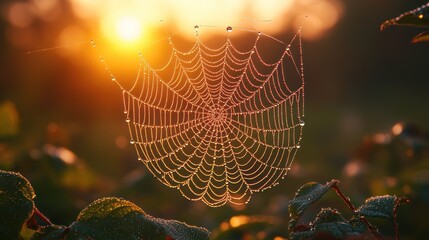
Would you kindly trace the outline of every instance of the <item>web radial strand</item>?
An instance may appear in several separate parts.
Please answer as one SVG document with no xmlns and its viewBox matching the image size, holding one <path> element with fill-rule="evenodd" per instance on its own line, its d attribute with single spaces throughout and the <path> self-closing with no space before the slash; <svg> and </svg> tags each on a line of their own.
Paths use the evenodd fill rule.
<svg viewBox="0 0 429 240">
<path fill-rule="evenodd" d="M 284 43 L 264 34 L 255 32 L 242 41 L 247 41 L 247 46 L 233 37 L 234 33 L 229 31 L 215 46 L 201 39 L 202 33 L 198 33 L 193 44 L 187 47 L 178 43 L 174 36 L 168 38 L 169 53 L 163 66 L 154 69 L 142 55 L 139 70 L 134 83 L 127 89 L 117 82 L 123 92 L 124 113 L 128 124 L 131 140 L 136 150 L 139 160 L 143 162 L 151 173 L 165 185 L 179 190 L 189 200 L 200 200 L 210 206 L 221 206 L 228 203 L 237 204 L 246 204 L 250 199 L 252 194 L 276 186 L 287 174 L 299 148 L 304 124 L 304 78 L 302 56 L 301 31 L 297 33 L 289 43 Z M 271 50 L 272 45 L 277 45 L 277 54 L 266 53 Z"/>
</svg>

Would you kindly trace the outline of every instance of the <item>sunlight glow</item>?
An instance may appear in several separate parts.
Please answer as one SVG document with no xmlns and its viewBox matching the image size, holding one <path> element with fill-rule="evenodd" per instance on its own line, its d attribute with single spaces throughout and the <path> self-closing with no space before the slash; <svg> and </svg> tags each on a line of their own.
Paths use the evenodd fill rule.
<svg viewBox="0 0 429 240">
<path fill-rule="evenodd" d="M 24 1 L 11 1 L 2 8 L 4 17 L 10 25 L 6 32 L 8 40 L 12 45 L 22 48 L 31 49 L 35 43 L 42 36 L 46 39 L 52 39 L 53 35 L 57 35 L 57 41 L 63 44 L 70 45 L 74 39 L 96 39 L 98 43 L 106 44 L 118 53 L 129 53 L 138 51 L 156 41 L 169 35 L 178 33 L 185 38 L 195 39 L 194 25 L 226 28 L 228 26 L 262 32 L 266 34 L 283 37 L 285 33 L 295 33 L 304 23 L 303 39 L 313 41 L 321 38 L 335 26 L 343 15 L 344 5 L 341 0 L 247 0 L 225 1 L 208 0 L 204 1 L 184 0 L 180 1 L 170 0 L 157 1 L 153 0 L 128 0 L 124 2 L 113 0 L 66 0 L 66 4 L 59 0 L 26 0 Z M 72 34 L 72 28 L 58 32 L 55 28 L 49 27 L 38 29 L 43 33 L 31 30 L 34 23 L 59 21 L 59 25 L 75 20 L 74 17 L 79 18 L 78 31 L 77 37 Z M 73 11 L 74 16 L 65 15 L 65 5 Z M 219 34 L 214 31 L 208 32 L 204 35 Z M 79 51 L 64 51 L 68 55 L 73 52 Z M 424 18 L 421 14 L 418 18 Z"/>
<path fill-rule="evenodd" d="M 147 23 L 140 17 L 138 15 L 126 10 L 122 10 L 113 14 L 106 14 L 100 17 L 100 25 L 103 36 L 117 49 L 126 50 L 135 50 L 139 48 L 142 44 L 146 37 Z M 142 33 L 145 31 L 145 34 Z"/>
<path fill-rule="evenodd" d="M 130 16 L 125 16 L 121 18 L 117 21 L 116 28 L 116 33 L 118 36 L 118 38 L 126 42 L 130 42 L 138 40 L 141 37 L 142 33 L 142 27 L 138 19 L 134 17 Z"/>
<path fill-rule="evenodd" d="M 339 0 L 307 0 L 303 1 L 293 0 L 276 0 L 268 1 L 260 0 L 216 1 L 212 0 L 202 1 L 184 0 L 180 1 L 168 0 L 163 1 L 143 0 L 128 0 L 126 4 L 112 0 L 100 1 L 70 0 L 77 16 L 86 19 L 91 18 L 100 20 L 102 28 L 106 19 L 116 18 L 115 23 L 109 26 L 110 31 L 117 26 L 119 13 L 125 16 L 135 16 L 134 20 L 128 19 L 120 20 L 121 38 L 129 39 L 136 34 L 136 19 L 145 31 L 147 26 L 160 26 L 161 19 L 165 24 L 161 27 L 170 27 L 176 31 L 186 31 L 196 25 L 225 26 L 237 26 L 249 29 L 258 30 L 268 34 L 273 34 L 287 30 L 296 31 L 303 23 L 307 15 L 308 21 L 303 37 L 314 40 L 322 36 L 337 23 L 343 13 L 343 6 Z M 189 31 L 189 37 L 194 37 L 193 32 Z"/>
</svg>

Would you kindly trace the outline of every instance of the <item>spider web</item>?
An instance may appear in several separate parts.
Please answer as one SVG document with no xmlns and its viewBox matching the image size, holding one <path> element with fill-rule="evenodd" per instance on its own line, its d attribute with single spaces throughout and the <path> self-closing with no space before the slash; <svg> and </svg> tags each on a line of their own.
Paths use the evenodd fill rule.
<svg viewBox="0 0 429 240">
<path fill-rule="evenodd" d="M 170 51 L 162 56 L 169 60 L 160 68 L 153 68 L 140 52 L 139 72 L 132 85 L 125 87 L 110 71 L 105 61 L 101 59 L 110 74 L 112 80 L 118 84 L 123 94 L 124 111 L 131 138 L 130 142 L 134 145 L 139 159 L 157 179 L 167 186 L 178 189 L 188 200 L 201 200 L 209 206 L 221 206 L 229 202 L 235 204 L 245 204 L 250 200 L 252 193 L 262 191 L 278 184 L 287 174 L 299 148 L 304 124 L 304 80 L 302 56 L 301 28 L 288 44 L 261 32 L 243 30 L 248 32 L 247 43 L 232 41 L 232 34 L 241 30 L 230 27 L 223 31 L 223 40 L 216 40 L 217 46 L 201 39 L 203 26 L 195 26 L 195 42 L 186 48 L 182 47 L 175 35 L 169 36 L 166 42 Z"/>
</svg>

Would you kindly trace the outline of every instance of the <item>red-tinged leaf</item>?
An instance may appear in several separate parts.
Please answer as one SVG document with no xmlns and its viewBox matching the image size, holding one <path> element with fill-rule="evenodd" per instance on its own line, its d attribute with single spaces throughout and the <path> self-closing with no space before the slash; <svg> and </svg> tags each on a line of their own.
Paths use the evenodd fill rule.
<svg viewBox="0 0 429 240">
<path fill-rule="evenodd" d="M 311 227 L 308 225 L 301 224 L 296 226 L 295 225 L 294 231 L 297 232 L 301 232 L 311 230 Z"/>
<path fill-rule="evenodd" d="M 423 32 L 419 34 L 413 38 L 412 43 L 428 42 L 429 42 L 429 32 Z"/>
</svg>

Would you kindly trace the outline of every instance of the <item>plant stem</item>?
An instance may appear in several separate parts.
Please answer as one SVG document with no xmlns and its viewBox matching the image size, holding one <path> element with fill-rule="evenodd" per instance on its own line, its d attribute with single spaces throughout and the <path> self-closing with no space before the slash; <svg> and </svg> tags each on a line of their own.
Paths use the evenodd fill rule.
<svg viewBox="0 0 429 240">
<path fill-rule="evenodd" d="M 367 219 L 363 217 L 359 217 L 360 221 L 364 223 L 367 227 L 370 232 L 379 240 L 383 240 L 383 237 L 373 225 L 369 223 Z M 356 209 L 352 203 L 351 204 L 350 198 L 346 197 L 341 191 L 338 186 L 338 184 L 336 184 L 332 186 L 332 187 L 341 198 L 354 213 L 356 210 Z"/>
<path fill-rule="evenodd" d="M 37 208 L 38 207 L 34 207 L 34 213 L 32 213 L 41 219 L 39 220 L 41 220 L 48 225 L 52 225 L 52 224 L 49 219 L 40 212 Z"/>
<path fill-rule="evenodd" d="M 399 198 L 396 198 L 394 207 L 393 212 L 393 222 L 394 226 L 395 240 L 399 240 L 399 231 L 397 221 L 397 207 L 399 206 L 400 200 Z"/>
<path fill-rule="evenodd" d="M 355 211 L 356 209 L 352 203 L 351 204 L 350 198 L 346 197 L 340 190 L 338 186 L 339 185 L 333 185 L 333 188 L 336 192 L 348 206 L 352 211 Z"/>
<path fill-rule="evenodd" d="M 409 203 L 410 201 L 410 200 L 404 197 L 400 197 L 402 198 L 396 198 L 395 203 L 393 211 L 393 222 L 394 226 L 395 240 L 399 240 L 399 229 L 397 221 L 397 210 L 399 206 L 400 205 L 405 203 Z"/>
</svg>

